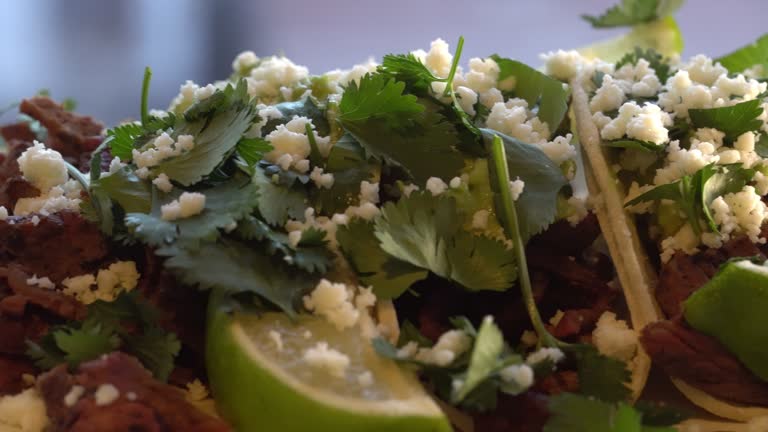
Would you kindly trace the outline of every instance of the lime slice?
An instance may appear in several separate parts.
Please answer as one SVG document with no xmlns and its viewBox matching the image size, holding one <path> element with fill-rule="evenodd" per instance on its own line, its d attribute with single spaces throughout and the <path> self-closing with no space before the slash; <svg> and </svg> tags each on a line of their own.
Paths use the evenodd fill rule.
<svg viewBox="0 0 768 432">
<path fill-rule="evenodd" d="M 718 340 L 743 362 L 750 370 L 763 380 L 768 380 L 768 341 L 768 274 L 768 266 L 755 264 L 748 260 L 726 263 L 711 280 L 689 297 L 684 304 L 685 319 L 694 329 L 712 336 Z"/>
<path fill-rule="evenodd" d="M 301 432 L 310 431 L 380 432 L 389 431 L 418 432 L 450 432 L 449 423 L 435 402 L 426 394 L 415 376 L 402 370 L 398 365 L 377 355 L 357 327 L 340 332 L 324 319 L 303 315 L 292 321 L 283 313 L 250 314 L 225 312 L 221 301 L 213 300 L 209 313 L 207 349 L 207 364 L 211 386 L 220 412 L 239 431 L 262 431 Z M 341 374 L 312 364 L 305 359 L 305 353 L 320 343 L 348 357 L 349 363 Z"/>
<path fill-rule="evenodd" d="M 650 23 L 634 26 L 631 31 L 623 35 L 589 45 L 578 50 L 583 55 L 589 57 L 596 57 L 609 62 L 618 61 L 623 55 L 637 47 L 646 49 L 651 48 L 665 56 L 670 56 L 681 53 L 683 48 L 683 38 L 676 21 L 671 17 L 667 17 Z"/>
</svg>

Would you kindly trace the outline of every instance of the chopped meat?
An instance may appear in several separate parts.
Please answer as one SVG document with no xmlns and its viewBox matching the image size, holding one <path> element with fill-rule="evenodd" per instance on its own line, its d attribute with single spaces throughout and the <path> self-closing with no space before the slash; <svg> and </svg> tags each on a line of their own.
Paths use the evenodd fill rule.
<svg viewBox="0 0 768 432">
<path fill-rule="evenodd" d="M 475 425 L 475 430 L 485 432 L 540 432 L 549 417 L 548 406 L 548 398 L 545 394 L 529 391 L 517 396 L 499 395 L 497 407 L 491 412 L 474 415 Z"/>
<path fill-rule="evenodd" d="M 555 372 L 540 379 L 535 383 L 534 390 L 552 396 L 567 392 L 573 393 L 579 391 L 579 382 L 577 372 L 569 370 L 564 370 Z"/>
<path fill-rule="evenodd" d="M 0 155 L 0 205 L 11 211 L 15 206 L 17 200 L 21 198 L 38 196 L 40 192 L 22 177 L 16 160 L 29 146 L 31 142 L 13 139 L 8 141 L 8 150 L 5 156 Z"/>
<path fill-rule="evenodd" d="M 539 248 L 552 252 L 556 250 L 558 254 L 568 256 L 579 256 L 600 236 L 601 232 L 596 216 L 591 213 L 575 226 L 575 227 L 565 220 L 561 220 L 551 225 L 543 232 L 533 237 L 530 241 L 528 247 Z"/>
<path fill-rule="evenodd" d="M 15 218 L 0 222 L 0 260 L 17 262 L 22 265 L 25 271 L 41 277 L 45 276 L 58 283 L 66 277 L 92 272 L 94 266 L 108 255 L 107 240 L 95 225 L 87 221 L 78 213 L 65 211 L 49 216 L 39 216 L 39 222 L 36 226 L 29 217 Z"/>
<path fill-rule="evenodd" d="M 26 282 L 30 276 L 17 265 L 13 265 L 6 269 L 0 267 L 0 278 L 5 272 L 9 288 L 14 294 L 10 296 L 3 298 L 0 303 L 5 304 L 12 303 L 16 309 L 29 303 L 36 305 L 62 318 L 70 320 L 81 320 L 85 318 L 86 310 L 85 305 L 80 302 L 73 297 L 65 295 L 59 291 L 28 285 Z M 22 316 L 24 311 L 22 307 L 20 311 Z"/>
<path fill-rule="evenodd" d="M 768 406 L 768 383 L 762 382 L 732 354 L 716 340 L 689 328 L 679 319 L 656 322 L 645 327 L 640 338 L 642 344 L 654 363 L 663 369 L 668 375 L 679 378 L 696 387 L 716 397 L 739 403 L 751 405 Z"/>
<path fill-rule="evenodd" d="M 102 141 L 101 132 L 104 126 L 90 117 L 82 116 L 66 111 L 63 107 L 47 97 L 34 97 L 21 102 L 20 111 L 39 121 L 47 129 L 48 135 L 45 145 L 62 153 L 63 156 L 79 161 L 87 154 L 93 151 Z"/>
<path fill-rule="evenodd" d="M 150 432 L 222 432 L 232 430 L 224 422 L 200 411 L 188 403 L 180 389 L 156 381 L 146 369 L 134 358 L 122 353 L 113 353 L 100 359 L 82 364 L 76 374 L 70 374 L 65 366 L 60 366 L 41 376 L 36 383 L 46 404 L 48 415 L 52 423 L 49 432 Z M 119 393 L 116 399 L 107 404 L 97 405 L 94 394 L 99 387 L 105 384 L 112 384 Z M 84 387 L 84 394 L 70 408 L 63 400 L 75 384 Z"/>
<path fill-rule="evenodd" d="M 47 331 L 50 325 L 37 315 L 27 314 L 22 317 L 16 318 L 5 316 L 0 314 L 0 347 L 0 353 L 22 355 L 27 349 L 26 341 L 40 339 Z"/>
<path fill-rule="evenodd" d="M 26 142 L 32 142 L 36 138 L 34 133 L 29 127 L 27 123 L 16 123 L 0 127 L 0 135 L 4 140 L 9 142 L 15 140 Z"/>
<path fill-rule="evenodd" d="M 662 265 L 656 292 L 656 297 L 662 309 L 668 317 L 674 317 L 680 314 L 682 309 L 682 303 L 695 291 L 705 284 L 717 271 L 720 266 L 730 258 L 760 256 L 764 257 L 762 252 L 747 237 L 740 237 L 727 242 L 719 249 L 708 249 L 694 255 L 688 255 L 682 252 L 677 252 L 670 261 Z"/>
<path fill-rule="evenodd" d="M 25 388 L 23 377 L 24 374 L 35 375 L 35 369 L 28 360 L 21 357 L 5 355 L 0 354 L 0 396 L 19 393 Z"/>
</svg>

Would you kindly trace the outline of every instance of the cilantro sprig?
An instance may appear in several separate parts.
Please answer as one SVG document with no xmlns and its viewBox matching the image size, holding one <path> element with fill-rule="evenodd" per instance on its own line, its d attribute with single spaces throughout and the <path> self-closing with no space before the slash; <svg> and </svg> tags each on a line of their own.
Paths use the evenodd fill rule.
<svg viewBox="0 0 768 432">
<path fill-rule="evenodd" d="M 672 14 L 682 5 L 683 0 L 622 0 L 619 4 L 611 7 L 599 16 L 585 15 L 580 16 L 595 28 L 608 28 L 626 26 L 631 26 L 650 22 Z"/>
<path fill-rule="evenodd" d="M 596 399 L 574 394 L 564 393 L 550 398 L 548 406 L 550 417 L 543 428 L 543 432 L 672 432 L 676 430 L 673 426 L 679 418 L 677 416 L 673 417 L 674 423 L 665 422 L 659 423 L 658 418 L 654 418 L 640 410 L 622 402 L 612 404 Z"/>
<path fill-rule="evenodd" d="M 118 350 L 124 351 L 137 357 L 153 374 L 159 380 L 166 380 L 174 366 L 174 360 L 180 351 L 181 345 L 175 334 L 166 331 L 158 325 L 159 313 L 136 292 L 120 294 L 113 302 L 98 301 L 88 306 L 86 319 L 81 322 L 71 322 L 51 328 L 47 334 L 38 342 L 28 341 L 27 355 L 42 369 L 49 369 L 64 363 L 74 368 L 81 363 Z"/>
<path fill-rule="evenodd" d="M 768 33 L 763 35 L 754 42 L 726 55 L 715 59 L 715 61 L 720 63 L 733 74 L 740 73 L 751 67 L 758 65 L 762 67 L 762 78 L 768 77 Z"/>
<path fill-rule="evenodd" d="M 742 133 L 759 131 L 763 124 L 763 121 L 759 117 L 763 112 L 760 99 L 754 99 L 729 106 L 716 108 L 702 109 L 690 109 L 689 114 L 692 126 L 696 128 L 713 128 L 725 133 L 725 140 L 729 142 L 734 142 Z"/>
</svg>

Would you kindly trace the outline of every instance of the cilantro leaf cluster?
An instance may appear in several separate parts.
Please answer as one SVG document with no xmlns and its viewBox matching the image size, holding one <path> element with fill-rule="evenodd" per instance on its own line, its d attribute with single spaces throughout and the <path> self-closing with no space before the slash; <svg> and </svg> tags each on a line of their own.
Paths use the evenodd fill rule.
<svg viewBox="0 0 768 432">
<path fill-rule="evenodd" d="M 684 0 L 622 0 L 619 4 L 611 7 L 599 16 L 585 15 L 581 17 L 588 22 L 595 28 L 607 28 L 627 26 L 632 26 L 650 22 L 673 14 L 682 4 Z"/>
<path fill-rule="evenodd" d="M 158 324 L 159 313 L 136 292 L 121 293 L 113 302 L 98 301 L 88 306 L 86 319 L 81 322 L 71 322 L 53 327 L 37 342 L 28 342 L 27 355 L 42 369 L 49 369 L 62 364 L 67 364 L 73 368 L 77 367 L 80 363 L 95 359 L 105 354 L 120 350 L 136 356 L 142 363 L 159 380 L 166 381 L 174 366 L 174 361 L 180 350 L 181 344 L 174 333 L 168 332 Z"/>
</svg>

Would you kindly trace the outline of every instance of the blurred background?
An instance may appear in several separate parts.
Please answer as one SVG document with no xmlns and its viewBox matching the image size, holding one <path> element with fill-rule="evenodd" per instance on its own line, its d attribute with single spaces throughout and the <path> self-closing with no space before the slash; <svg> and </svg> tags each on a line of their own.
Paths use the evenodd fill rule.
<svg viewBox="0 0 768 432">
<path fill-rule="evenodd" d="M 165 108 L 187 78 L 203 85 L 231 74 L 231 59 L 246 48 L 259 55 L 284 54 L 317 74 L 334 68 L 347 68 L 372 56 L 378 60 L 386 53 L 402 53 L 419 48 L 428 49 L 430 41 L 440 36 L 453 46 L 460 35 L 466 37 L 464 64 L 471 57 L 497 53 L 538 66 L 538 54 L 558 48 L 573 48 L 623 32 L 623 30 L 594 30 L 578 16 L 583 13 L 597 14 L 620 0 L 490 0 L 486 1 L 432 0 L 320 0 L 21 0 L 1 2 L 0 20 L 0 108 L 47 88 L 56 100 L 71 97 L 78 101 L 78 112 L 94 115 L 108 125 L 138 114 L 142 74 L 145 64 L 153 67 L 150 107 Z M 715 56 L 749 43 L 768 30 L 768 11 L 764 0 L 688 0 L 676 16 L 686 41 L 685 55 L 703 52 Z M 14 116 L 8 113 L 1 120 L 10 121 Z"/>
</svg>

